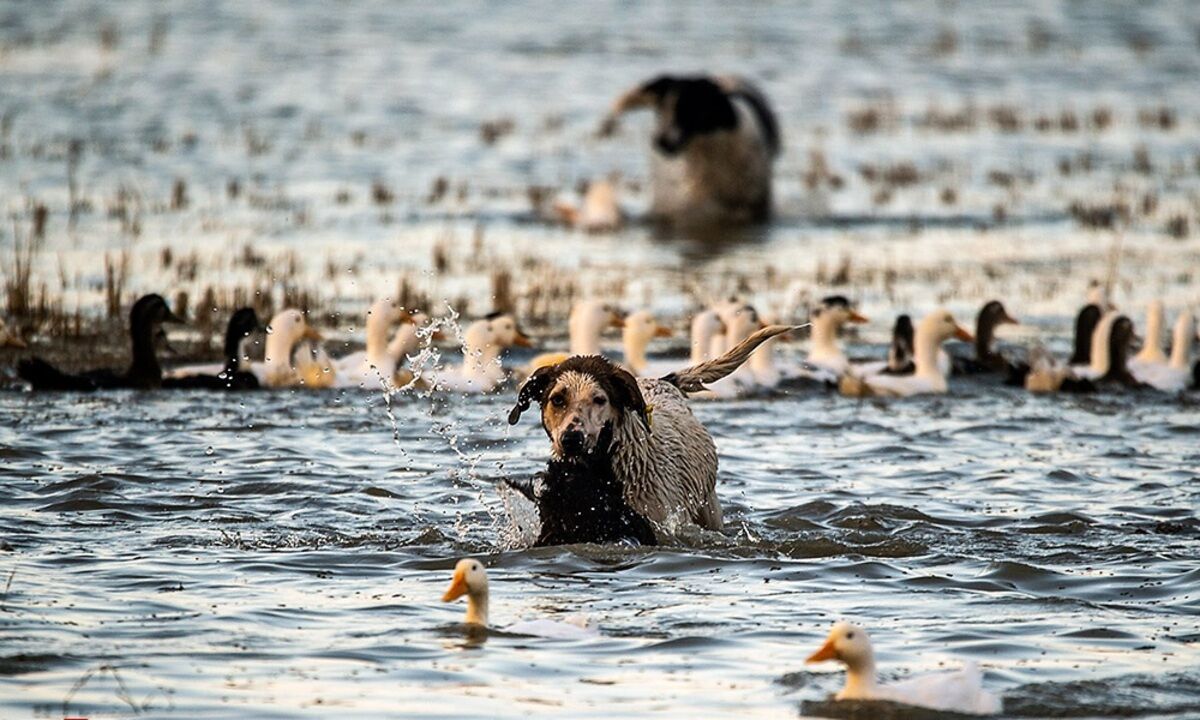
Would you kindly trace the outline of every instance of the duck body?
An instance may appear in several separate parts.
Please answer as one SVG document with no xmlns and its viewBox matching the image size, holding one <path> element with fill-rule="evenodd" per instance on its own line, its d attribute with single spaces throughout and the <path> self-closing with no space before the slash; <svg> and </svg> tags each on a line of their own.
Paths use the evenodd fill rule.
<svg viewBox="0 0 1200 720">
<path fill-rule="evenodd" d="M 1180 314 L 1173 329 L 1171 353 L 1169 359 L 1163 362 L 1155 362 L 1145 361 L 1137 365 L 1130 362 L 1130 373 L 1138 382 L 1163 392 L 1177 393 L 1186 390 L 1192 380 L 1193 349 L 1196 339 L 1196 326 L 1194 317 L 1190 311 L 1185 310 Z"/>
<path fill-rule="evenodd" d="M 442 602 L 450 602 L 466 595 L 467 607 L 464 623 L 472 627 L 489 629 L 489 584 L 486 570 L 481 561 L 465 558 L 456 564 L 450 585 L 442 596 Z M 554 639 L 583 639 L 596 637 L 600 634 L 587 623 L 586 619 L 576 615 L 568 617 L 566 622 L 543 619 L 525 620 L 497 629 L 505 633 Z"/>
<path fill-rule="evenodd" d="M 972 335 L 956 323 L 952 315 L 944 310 L 936 310 L 927 315 L 916 328 L 914 336 L 914 372 L 910 375 L 897 375 L 879 374 L 860 377 L 848 372 L 840 377 L 838 387 L 843 395 L 858 397 L 876 396 L 883 397 L 906 397 L 924 394 L 942 394 L 948 391 L 947 377 L 940 360 L 940 345 L 948 338 L 955 337 L 968 342 L 973 340 Z"/>
<path fill-rule="evenodd" d="M 62 372 L 42 359 L 36 357 L 18 362 L 18 376 L 30 383 L 34 390 L 71 391 L 90 391 L 108 389 L 156 389 L 161 387 L 163 378 L 155 347 L 163 323 L 183 323 L 171 311 L 163 298 L 155 293 L 141 297 L 131 308 L 129 333 L 131 342 L 132 358 L 130 366 L 123 372 L 106 369 L 97 369 L 74 374 Z"/>
<path fill-rule="evenodd" d="M 836 700 L 888 701 L 948 712 L 968 714 L 989 715 L 1001 712 L 1002 706 L 999 698 L 984 689 L 982 674 L 978 665 L 968 662 L 958 671 L 920 676 L 884 686 L 878 682 L 872 645 L 865 629 L 847 622 L 836 623 L 823 645 L 806 660 L 810 663 L 835 660 L 844 664 L 847 670 L 845 686 L 834 696 Z"/>
<path fill-rule="evenodd" d="M 463 334 L 463 362 L 457 366 L 435 368 L 429 372 L 431 385 L 436 390 L 465 393 L 487 393 L 493 391 L 509 378 L 500 361 L 501 353 L 507 348 L 515 345 L 527 347 L 531 344 L 529 338 L 522 333 L 511 315 L 495 313 L 469 325 Z"/>
<path fill-rule="evenodd" d="M 224 346 L 225 364 L 217 374 L 194 374 L 178 376 L 167 376 L 163 378 L 162 387 L 170 389 L 187 389 L 241 391 L 259 389 L 261 386 L 257 377 L 253 373 L 241 370 L 242 343 L 248 336 L 261 328 L 257 315 L 252 308 L 241 308 L 233 313 L 228 323 Z"/>
<path fill-rule="evenodd" d="M 365 327 L 365 349 L 331 360 L 329 366 L 333 376 L 330 382 L 332 386 L 342 388 L 378 386 L 382 383 L 394 381 L 397 370 L 409 354 L 415 351 L 419 345 L 415 318 L 391 298 L 381 298 L 373 303 L 367 313 Z M 388 333 L 398 322 L 399 326 L 389 342 Z"/>
</svg>

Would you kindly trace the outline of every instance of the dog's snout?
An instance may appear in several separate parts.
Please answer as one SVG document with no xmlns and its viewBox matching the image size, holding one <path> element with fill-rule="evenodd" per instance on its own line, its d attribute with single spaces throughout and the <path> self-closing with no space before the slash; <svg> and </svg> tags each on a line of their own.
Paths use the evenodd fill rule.
<svg viewBox="0 0 1200 720">
<path fill-rule="evenodd" d="M 564 433 L 561 440 L 563 451 L 567 454 L 575 454 L 580 452 L 584 449 L 585 441 L 585 436 L 581 429 L 575 428 L 571 428 Z"/>
</svg>

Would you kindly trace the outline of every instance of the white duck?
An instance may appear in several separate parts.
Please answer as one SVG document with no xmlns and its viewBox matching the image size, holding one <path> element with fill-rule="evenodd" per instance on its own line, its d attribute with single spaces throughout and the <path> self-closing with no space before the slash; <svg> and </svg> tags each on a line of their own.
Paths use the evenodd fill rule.
<svg viewBox="0 0 1200 720">
<path fill-rule="evenodd" d="M 939 353 L 942 343 L 952 337 L 968 342 L 973 341 L 973 336 L 956 322 L 952 314 L 942 308 L 928 314 L 918 325 L 914 334 L 914 373 L 910 375 L 886 375 L 882 374 L 858 376 L 848 372 L 842 375 L 839 381 L 839 390 L 845 395 L 856 397 L 876 396 L 895 397 L 906 397 L 921 394 L 942 394 L 948 390 L 947 378 L 939 362 Z"/>
<path fill-rule="evenodd" d="M 520 330 L 512 316 L 504 313 L 495 313 L 468 325 L 463 334 L 463 362 L 460 366 L 434 368 L 430 373 L 433 389 L 461 392 L 487 393 L 494 389 L 506 379 L 506 373 L 499 362 L 502 351 L 513 346 L 530 347 L 531 340 Z"/>
<path fill-rule="evenodd" d="M 1163 301 L 1155 299 L 1148 305 L 1144 338 L 1144 344 L 1139 353 L 1129 360 L 1128 365 L 1131 371 L 1135 371 L 1143 365 L 1162 365 L 1167 363 L 1168 359 L 1162 347 L 1162 338 L 1165 321 Z"/>
<path fill-rule="evenodd" d="M 865 323 L 869 320 L 857 311 L 843 295 L 827 296 L 810 312 L 811 332 L 811 346 L 806 362 L 806 367 L 800 372 L 801 376 L 832 384 L 849 369 L 849 361 L 841 347 L 838 338 L 839 331 L 846 323 Z"/>
<path fill-rule="evenodd" d="M 975 663 L 968 661 L 960 671 L 920 676 L 889 685 L 878 684 L 872 645 L 865 629 L 847 622 L 836 623 L 821 648 L 807 658 L 808 663 L 836 660 L 844 664 L 847 670 L 845 687 L 835 695 L 836 700 L 865 700 L 888 701 L 943 711 L 970 714 L 989 715 L 1001 712 L 1002 706 L 1000 699 L 982 687 L 982 673 Z"/>
<path fill-rule="evenodd" d="M 482 562 L 467 557 L 456 564 L 451 583 L 442 597 L 442 602 L 450 602 L 467 595 L 467 608 L 464 621 L 467 625 L 489 628 L 489 590 L 487 574 Z M 586 619 L 578 616 L 567 616 L 564 621 L 542 619 L 522 621 L 499 629 L 506 633 L 557 639 L 578 639 L 595 637 L 599 634 L 595 628 L 588 626 Z"/>
<path fill-rule="evenodd" d="M 601 355 L 600 341 L 603 331 L 607 328 L 624 326 L 620 312 L 615 307 L 598 300 L 588 300 L 576 303 L 572 308 L 568 322 L 568 337 L 569 343 L 567 352 L 551 352 L 538 355 L 521 371 L 527 376 L 539 368 L 557 364 L 570 357 L 578 355 Z"/>
<path fill-rule="evenodd" d="M 764 326 L 754 306 L 734 301 L 728 301 L 713 309 L 721 317 L 725 330 L 724 335 L 714 336 L 709 344 L 710 359 L 714 359 L 747 338 L 756 331 Z M 690 395 L 699 399 L 729 399 L 743 397 L 758 389 L 755 372 L 749 361 L 729 375 L 707 386 L 707 390 Z M 761 345 L 751 357 L 751 361 L 763 349 Z"/>
<path fill-rule="evenodd" d="M 642 310 L 631 313 L 623 320 L 622 339 L 624 355 L 624 365 L 636 376 L 643 377 L 664 375 L 679 368 L 676 362 L 651 362 L 647 360 L 646 351 L 649 344 L 654 338 L 670 337 L 672 333 L 669 327 L 659 324 L 653 314 L 647 310 Z"/>
<path fill-rule="evenodd" d="M 333 369 L 336 375 L 334 383 L 336 387 L 375 387 L 385 380 L 394 383 L 397 371 L 408 355 L 416 351 L 419 346 L 417 319 L 393 300 L 384 297 L 372 304 L 367 314 L 365 333 L 366 345 L 365 350 L 348 354 L 333 361 Z M 401 323 L 391 340 L 388 339 L 388 332 L 395 323 Z"/>
<path fill-rule="evenodd" d="M 618 230 L 623 222 L 623 215 L 618 201 L 616 187 L 613 181 L 608 179 L 599 179 L 589 183 L 581 204 L 577 206 L 567 201 L 561 201 L 555 204 L 554 208 L 560 218 L 569 225 L 591 233 L 612 232 Z"/>
<path fill-rule="evenodd" d="M 303 340 L 320 341 L 322 335 L 308 324 L 303 313 L 295 309 L 286 309 L 274 315 L 267 327 L 267 336 L 263 363 L 251 363 L 249 369 L 264 387 L 291 387 L 301 384 L 302 379 L 293 363 L 293 353 L 297 344 Z"/>
<path fill-rule="evenodd" d="M 1180 392 L 1186 389 L 1192 378 L 1192 365 L 1193 349 L 1196 338 L 1196 326 L 1194 317 L 1189 310 L 1184 310 L 1177 319 L 1173 329 L 1171 353 L 1169 360 L 1162 362 L 1143 362 L 1137 365 L 1130 361 L 1129 369 L 1136 380 L 1164 392 Z M 1151 342 L 1148 337 L 1147 346 Z"/>
<path fill-rule="evenodd" d="M 690 365 L 696 365 L 715 358 L 711 352 L 716 338 L 725 336 L 726 328 L 724 322 L 717 311 L 713 309 L 707 309 L 698 313 L 693 317 L 690 328 Z"/>
</svg>

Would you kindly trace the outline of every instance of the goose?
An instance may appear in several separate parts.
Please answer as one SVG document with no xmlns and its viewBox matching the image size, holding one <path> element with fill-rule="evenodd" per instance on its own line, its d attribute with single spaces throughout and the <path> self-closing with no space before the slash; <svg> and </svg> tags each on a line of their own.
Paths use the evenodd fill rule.
<svg viewBox="0 0 1200 720">
<path fill-rule="evenodd" d="M 295 373 L 298 378 L 296 385 L 310 389 L 326 389 L 336 387 L 338 378 L 334 367 L 334 363 L 320 343 L 305 339 L 300 342 L 293 352 L 292 363 Z"/>
<path fill-rule="evenodd" d="M 366 345 L 365 350 L 348 354 L 332 361 L 333 382 L 336 387 L 360 387 L 375 386 L 383 382 L 393 383 L 397 370 L 408 355 L 416 350 L 419 344 L 415 317 L 390 298 L 381 298 L 373 303 L 367 313 L 365 332 Z M 391 340 L 388 339 L 388 332 L 396 323 L 400 324 Z"/>
<path fill-rule="evenodd" d="M 442 597 L 442 602 L 452 602 L 466 594 L 467 606 L 464 621 L 466 625 L 483 629 L 489 629 L 489 585 L 486 570 L 482 562 L 468 557 L 457 562 L 451 582 Z M 567 616 L 566 621 L 543 619 L 521 621 L 498 629 L 509 634 L 558 639 L 580 639 L 598 637 L 598 631 L 587 624 L 586 619 L 578 616 Z"/>
<path fill-rule="evenodd" d="M 942 343 L 952 337 L 968 342 L 974 341 L 972 335 L 958 324 L 950 312 L 940 309 L 928 314 L 917 326 L 914 338 L 914 361 L 915 369 L 913 375 L 899 376 L 879 374 L 860 377 L 848 372 L 841 376 L 838 387 L 842 394 L 854 397 L 878 396 L 905 397 L 921 394 L 942 394 L 948 390 L 947 377 L 938 363 L 938 352 Z"/>
<path fill-rule="evenodd" d="M 1168 359 L 1162 347 L 1162 338 L 1164 322 L 1164 307 L 1162 301 L 1155 299 L 1148 305 L 1146 319 L 1146 329 L 1144 335 L 1144 344 L 1139 353 L 1129 360 L 1129 366 L 1131 370 L 1135 370 L 1144 365 L 1163 365 L 1167 363 Z"/>
<path fill-rule="evenodd" d="M 163 388 L 221 390 L 251 390 L 261 387 L 258 378 L 252 373 L 242 369 L 241 360 L 245 355 L 242 347 L 247 338 L 257 331 L 264 330 L 253 308 L 245 307 L 234 312 L 228 322 L 224 346 L 225 365 L 218 374 L 207 374 L 201 373 L 163 377 Z"/>
<path fill-rule="evenodd" d="M 1000 699 L 982 687 L 982 672 L 974 662 L 968 662 L 959 671 L 920 676 L 885 686 L 878 682 L 872 645 L 866 629 L 844 621 L 835 624 L 821 647 L 806 659 L 807 664 L 835 660 L 846 666 L 846 684 L 835 696 L 836 700 L 888 701 L 947 712 L 983 715 L 999 714 L 1002 708 Z"/>
<path fill-rule="evenodd" d="M 131 388 L 136 389 L 156 389 L 162 385 L 162 370 L 156 355 L 155 345 L 161 336 L 163 323 L 184 323 L 170 309 L 165 300 L 158 294 L 148 294 L 137 300 L 130 310 L 131 365 L 122 373 L 109 369 L 98 369 L 75 374 L 64 373 L 38 356 L 18 363 L 18 376 L 30 383 L 34 390 L 70 390 L 91 391 L 99 389 Z"/>
<path fill-rule="evenodd" d="M 1196 326 L 1194 317 L 1190 311 L 1184 310 L 1177 319 L 1173 329 L 1171 353 L 1168 362 L 1154 363 L 1144 362 L 1135 366 L 1130 361 L 1130 370 L 1133 377 L 1139 382 L 1161 391 L 1176 393 L 1185 390 L 1191 380 L 1193 348 L 1196 337 Z"/>
<path fill-rule="evenodd" d="M 977 318 L 973 358 L 952 357 L 952 372 L 956 374 L 978 374 L 1006 372 L 1011 364 L 999 353 L 993 349 L 994 338 L 998 326 L 1004 324 L 1020 324 L 1007 311 L 1003 304 L 997 300 L 991 300 L 982 307 Z"/>
<path fill-rule="evenodd" d="M 611 327 L 618 328 L 623 326 L 623 320 L 620 312 L 613 306 L 598 300 L 589 300 L 577 303 L 573 306 L 568 321 L 568 351 L 545 353 L 536 356 L 523 370 L 523 375 L 530 375 L 539 368 L 555 365 L 572 356 L 581 355 L 601 355 L 600 339 L 604 330 Z"/>
<path fill-rule="evenodd" d="M 468 325 L 463 334 L 463 363 L 457 366 L 434 368 L 430 373 L 431 384 L 434 389 L 446 391 L 484 393 L 492 391 L 506 379 L 506 373 L 500 363 L 500 355 L 506 349 L 514 346 L 531 347 L 531 341 L 520 329 L 512 316 L 504 313 L 494 313 Z"/>
<path fill-rule="evenodd" d="M 860 324 L 868 322 L 868 318 L 860 314 L 845 296 L 831 295 L 822 299 L 819 305 L 811 310 L 811 347 L 800 375 L 805 378 L 832 385 L 837 383 L 838 378 L 849 369 L 849 362 L 839 343 L 838 334 L 842 327 L 848 323 Z"/>
</svg>

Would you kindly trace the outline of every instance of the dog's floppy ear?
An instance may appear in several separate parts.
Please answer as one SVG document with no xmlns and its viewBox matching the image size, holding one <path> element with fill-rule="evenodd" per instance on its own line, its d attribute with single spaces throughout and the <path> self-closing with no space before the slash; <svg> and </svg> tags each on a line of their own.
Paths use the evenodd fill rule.
<svg viewBox="0 0 1200 720">
<path fill-rule="evenodd" d="M 523 412 L 529 409 L 532 402 L 540 400 L 545 391 L 559 376 L 558 365 L 551 365 L 539 368 L 527 379 L 520 389 L 517 400 L 508 417 L 508 424 L 513 425 L 518 423 Z"/>
<path fill-rule="evenodd" d="M 622 368 L 613 366 L 609 378 L 611 382 L 611 399 L 614 404 L 621 408 L 632 410 L 636 412 L 648 431 L 650 430 L 650 422 L 646 404 L 636 379 L 631 373 Z"/>
</svg>

